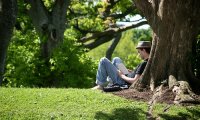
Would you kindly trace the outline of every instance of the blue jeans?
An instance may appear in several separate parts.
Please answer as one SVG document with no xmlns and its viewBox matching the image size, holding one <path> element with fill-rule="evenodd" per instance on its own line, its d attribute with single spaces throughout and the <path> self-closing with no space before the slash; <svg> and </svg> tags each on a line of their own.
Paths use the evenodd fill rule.
<svg viewBox="0 0 200 120">
<path fill-rule="evenodd" d="M 112 63 L 105 57 L 101 58 L 101 59 L 99 63 L 97 72 L 96 77 L 96 84 L 99 85 L 105 85 L 103 84 L 107 83 L 107 77 L 108 77 L 112 80 L 113 84 L 117 84 L 122 85 L 126 84 L 126 83 L 123 79 L 119 77 L 118 72 L 117 63 L 122 63 L 122 60 L 118 57 L 113 58 Z"/>
</svg>

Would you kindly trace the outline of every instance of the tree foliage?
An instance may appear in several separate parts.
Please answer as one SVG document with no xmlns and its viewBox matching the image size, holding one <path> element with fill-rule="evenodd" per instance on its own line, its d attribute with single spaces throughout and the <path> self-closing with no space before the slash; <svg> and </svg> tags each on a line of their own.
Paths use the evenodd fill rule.
<svg viewBox="0 0 200 120">
<path fill-rule="evenodd" d="M 105 43 L 109 45 L 100 49 L 105 53 L 111 53 L 111 57 L 113 52 L 109 52 L 108 48 L 115 49 L 121 49 L 118 51 L 114 51 L 113 56 L 126 56 L 125 60 L 128 66 L 134 67 L 139 60 L 136 55 L 123 55 L 125 50 L 132 52 L 132 48 L 128 49 L 124 49 L 123 46 L 126 46 L 126 42 L 133 40 L 134 45 L 137 41 L 144 40 L 151 40 L 151 31 L 141 30 L 133 30 L 133 35 L 131 34 L 132 30 L 129 30 L 148 23 L 144 19 L 140 19 L 137 23 L 121 26 L 117 24 L 118 21 L 131 22 L 131 17 L 139 13 L 132 1 L 128 0 L 105 0 L 101 1 L 97 0 L 93 1 L 89 0 L 70 0 L 70 4 L 66 5 L 67 9 L 62 9 L 61 1 L 57 0 L 52 1 L 46 0 L 29 0 L 25 2 L 22 0 L 18 0 L 18 15 L 17 22 L 15 25 L 16 30 L 11 43 L 8 54 L 4 84 L 10 86 L 36 86 L 41 87 L 45 86 L 70 87 L 87 87 L 92 85 L 92 83 L 95 79 L 95 71 L 96 65 L 85 53 Z M 197 67 L 199 62 L 198 51 L 199 40 L 198 39 L 194 60 L 193 69 L 197 76 L 199 76 L 199 67 Z M 55 9 L 59 8 L 65 11 L 63 15 L 59 14 L 63 19 L 56 18 L 57 14 Z M 39 9 L 35 3 L 39 1 L 43 9 L 39 13 L 35 12 Z M 47 56 L 47 59 L 42 58 L 45 52 L 50 52 Z M 49 45 L 46 41 L 53 42 L 49 44 L 55 47 L 45 47 Z M 45 18 L 41 17 L 41 13 L 45 13 Z M 118 46 L 115 40 L 117 37 L 122 39 L 118 39 Z M 61 32 L 59 32 L 60 28 L 65 29 Z M 56 8 L 56 4 L 60 6 Z M 122 37 L 118 36 L 122 33 Z M 58 41 L 56 44 L 54 40 Z M 30 14 L 30 10 L 33 14 Z M 109 41 L 113 42 L 108 43 Z M 58 39 L 53 38 L 60 38 Z"/>
<path fill-rule="evenodd" d="M 32 1 L 32 0 L 24 2 L 22 0 L 18 1 L 19 11 L 16 27 L 15 35 L 9 48 L 9 56 L 7 59 L 8 63 L 6 69 L 4 84 L 11 86 L 34 86 L 43 87 L 47 86 L 70 87 L 80 87 L 92 85 L 91 78 L 94 82 L 95 70 L 95 65 L 90 58 L 85 55 L 85 51 L 83 47 L 89 48 L 86 46 L 96 47 L 103 43 L 105 43 L 104 40 L 109 41 L 113 39 L 119 33 L 132 27 L 115 30 L 109 29 L 116 25 L 116 21 L 124 19 L 126 15 L 137 12 L 136 10 L 130 11 L 130 9 L 136 9 L 131 6 L 131 1 L 124 0 L 120 1 L 99 1 L 94 2 L 88 1 L 82 1 L 76 0 L 71 2 L 66 12 L 67 22 L 59 26 L 65 26 L 65 30 L 66 32 L 63 40 L 57 40 L 62 42 L 58 43 L 50 42 L 55 40 L 57 36 L 64 36 L 58 34 L 59 29 L 55 23 L 56 17 L 64 17 L 63 14 L 54 14 L 59 11 L 58 7 L 61 1 L 52 1 L 42 0 Z M 99 40 L 102 40 L 98 44 L 93 46 L 91 43 L 95 43 Z M 47 54 L 45 60 L 43 58 L 48 51 L 52 51 Z M 35 12 L 41 10 L 40 14 Z M 89 39 L 92 34 L 93 38 Z M 82 40 L 87 37 L 86 41 Z M 81 41 L 81 44 L 77 43 Z M 50 46 L 54 46 L 54 48 Z"/>
<path fill-rule="evenodd" d="M 76 42 L 73 35 L 74 31 L 67 30 L 65 34 L 67 35 L 64 40 L 63 44 L 58 47 L 54 52 L 48 63 L 41 61 L 40 56 L 41 58 L 40 49 L 40 39 L 38 39 L 38 36 L 35 31 L 29 30 L 24 34 L 20 31 L 15 30 L 15 35 L 12 39 L 12 41 L 8 51 L 6 70 L 4 81 L 4 85 L 6 86 L 19 87 L 23 86 L 24 87 L 77 87 L 81 88 L 85 87 L 89 87 L 93 84 L 93 80 L 95 77 L 95 69 L 97 65 L 87 56 L 86 57 L 85 52 L 84 48 L 80 48 L 80 47 Z M 52 73 L 56 80 L 51 81 L 47 79 Z M 49 68 L 50 65 L 50 70 Z"/>
</svg>

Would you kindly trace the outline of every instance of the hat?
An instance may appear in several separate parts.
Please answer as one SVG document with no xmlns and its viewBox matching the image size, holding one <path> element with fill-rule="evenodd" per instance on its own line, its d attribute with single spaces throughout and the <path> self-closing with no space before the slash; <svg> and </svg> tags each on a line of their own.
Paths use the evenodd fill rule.
<svg viewBox="0 0 200 120">
<path fill-rule="evenodd" d="M 143 48 L 151 48 L 151 42 L 149 41 L 139 41 L 138 45 L 137 45 L 136 49 Z"/>
</svg>

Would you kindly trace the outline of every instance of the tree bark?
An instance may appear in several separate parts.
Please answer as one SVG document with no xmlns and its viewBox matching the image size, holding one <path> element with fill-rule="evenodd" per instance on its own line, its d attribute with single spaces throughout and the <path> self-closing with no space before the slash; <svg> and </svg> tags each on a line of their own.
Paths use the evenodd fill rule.
<svg viewBox="0 0 200 120">
<path fill-rule="evenodd" d="M 150 85 L 152 91 L 156 87 L 160 85 L 162 81 L 166 80 L 171 81 L 169 76 L 173 76 L 177 81 L 185 81 L 192 82 L 195 80 L 193 79 L 194 73 L 190 71 L 192 71 L 191 62 L 192 49 L 193 41 L 197 35 L 197 29 L 199 28 L 200 8 L 200 1 L 196 0 L 189 0 L 191 1 L 183 0 L 175 0 L 171 1 L 163 0 L 157 1 L 159 0 L 135 0 L 135 4 L 146 18 L 149 24 L 152 28 L 154 33 L 153 37 L 152 48 L 149 61 L 145 70 L 142 78 L 138 81 L 131 87 L 137 88 L 143 86 Z"/>
<path fill-rule="evenodd" d="M 48 59 L 50 56 L 53 50 L 57 45 L 63 41 L 64 32 L 66 27 L 65 28 L 66 18 L 66 11 L 70 3 L 70 0 L 56 0 L 53 7 L 52 11 L 48 11 L 44 4 L 42 0 L 29 0 L 28 2 L 30 3 L 31 7 L 29 11 L 30 15 L 31 19 L 32 18 L 34 26 L 35 26 L 36 30 L 40 37 L 41 41 L 41 49 L 42 57 L 46 59 Z"/>
<path fill-rule="evenodd" d="M 123 33 L 120 33 L 116 35 L 112 43 L 109 47 L 106 52 L 106 59 L 107 57 L 110 61 L 112 56 L 112 55 L 115 49 L 121 38 L 122 34 Z"/>
<path fill-rule="evenodd" d="M 5 65 L 7 49 L 11 38 L 12 36 L 13 29 L 15 24 L 17 13 L 17 1 L 15 0 L 0 0 L 0 86 L 2 83 L 3 77 Z"/>
<path fill-rule="evenodd" d="M 48 9 L 44 6 L 44 2 L 41 0 L 30 0 L 26 1 L 31 5 L 31 7 L 29 11 L 30 17 L 32 18 L 33 24 L 40 38 L 41 46 L 41 60 L 44 60 L 45 64 L 45 65 L 51 72 L 50 68 L 50 65 L 49 60 L 51 56 L 54 49 L 60 44 L 62 44 L 64 36 L 64 32 L 66 28 L 65 23 L 66 25 L 66 15 L 67 9 L 70 4 L 70 0 L 55 0 L 52 10 L 52 11 L 46 10 Z M 55 77 L 54 73 L 52 72 L 49 73 L 51 74 L 42 79 L 44 79 L 49 82 L 49 86 L 55 85 L 57 83 L 57 79 Z M 41 67 L 37 68 L 40 69 L 40 68 Z"/>
</svg>

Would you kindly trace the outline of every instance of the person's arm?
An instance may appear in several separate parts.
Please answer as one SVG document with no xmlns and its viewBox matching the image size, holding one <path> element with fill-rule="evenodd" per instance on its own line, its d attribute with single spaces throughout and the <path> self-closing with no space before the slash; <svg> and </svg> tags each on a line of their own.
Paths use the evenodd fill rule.
<svg viewBox="0 0 200 120">
<path fill-rule="evenodd" d="M 125 81 L 131 84 L 133 83 L 140 78 L 141 75 L 140 74 L 136 74 L 134 78 L 132 78 L 128 77 L 121 72 L 120 70 L 118 73 L 121 78 Z"/>
</svg>

